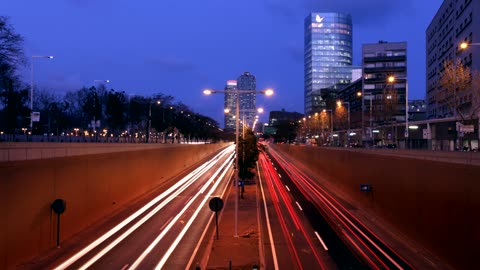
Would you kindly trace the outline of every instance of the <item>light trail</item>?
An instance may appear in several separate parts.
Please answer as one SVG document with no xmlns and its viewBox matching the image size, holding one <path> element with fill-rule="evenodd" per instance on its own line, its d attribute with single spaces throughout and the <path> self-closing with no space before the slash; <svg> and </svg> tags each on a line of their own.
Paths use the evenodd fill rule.
<svg viewBox="0 0 480 270">
<path fill-rule="evenodd" d="M 182 230 L 179 234 L 166 252 L 162 257 L 155 269 L 157 270 L 161 270 L 175 249 L 190 227 L 198 215 L 201 210 L 204 209 L 204 206 L 211 195 L 216 189 L 221 182 L 221 180 L 219 180 L 212 186 L 210 190 L 204 198 Z M 224 169 L 219 179 L 224 179 L 225 179 L 225 175 L 233 163 L 231 160 L 227 160 L 225 164 L 221 165 Z M 211 179 L 215 178 L 213 175 Z M 223 168 L 221 168 L 217 171 L 219 171 Z M 201 194 L 196 194 L 199 195 Z"/>
<path fill-rule="evenodd" d="M 129 268 L 129 270 L 131 270 L 136 269 L 143 260 L 169 231 L 175 224 L 177 220 L 181 217 L 197 197 L 200 196 L 200 193 L 197 193 L 190 202 L 186 205 L 184 207 L 177 215 L 174 219 L 173 218 L 167 226 L 166 226 L 165 230 L 160 233 L 152 242 Z M 215 178 L 223 167 L 229 162 L 231 162 L 230 159 L 227 159 L 220 169 L 216 170 L 215 172 L 210 179 Z"/>
<path fill-rule="evenodd" d="M 296 184 L 302 193 L 320 208 L 325 208 L 330 210 L 329 212 L 334 215 L 363 247 L 371 253 L 370 255 L 365 254 L 363 250 L 355 242 L 355 241 L 342 230 L 342 233 L 348 238 L 350 242 L 358 251 L 369 262 L 372 267 L 376 265 L 374 264 L 370 257 L 375 257 L 382 267 L 389 268 L 376 254 L 367 244 L 367 243 L 371 245 L 394 266 L 399 269 L 403 269 L 404 268 L 371 238 L 373 237 L 380 243 L 409 267 L 414 269 L 393 250 L 388 247 L 381 239 L 359 220 L 355 216 L 351 215 L 347 209 L 331 195 L 327 192 L 316 182 L 309 177 L 295 166 L 273 151 L 271 153 L 275 158 L 283 169 Z M 369 233 L 372 237 L 368 236 L 364 231 L 364 230 Z M 315 197 L 311 196 L 310 192 L 316 195 Z M 366 242 L 361 239 L 361 237 L 366 240 Z"/>
<path fill-rule="evenodd" d="M 270 221 L 268 213 L 268 210 L 266 202 L 265 194 L 263 188 L 262 180 L 258 163 L 257 161 L 257 168 L 260 185 L 260 187 L 262 195 L 264 208 L 266 219 L 267 225 L 267 229 L 269 237 L 271 250 L 274 264 L 274 269 L 277 270 L 279 269 L 278 263 L 278 259 L 276 253 L 275 245 L 272 232 Z"/>
<path fill-rule="evenodd" d="M 323 240 L 318 233 L 319 232 L 314 231 L 316 232 L 314 232 L 320 242 L 326 251 L 328 251 L 328 249 L 326 245 Z"/>
<path fill-rule="evenodd" d="M 215 214 L 212 212 L 210 216 L 209 220 L 201 236 L 198 241 L 194 250 L 185 268 L 185 270 L 187 270 L 191 269 L 192 264 L 195 257 L 207 232 L 209 228 Z M 227 184 L 220 195 L 221 198 L 224 198 L 224 195 L 228 187 L 228 184 Z M 228 179 L 231 179 L 234 174 L 234 172 L 232 172 Z"/>
<path fill-rule="evenodd" d="M 177 189 L 180 188 L 193 178 L 197 179 L 199 177 L 215 164 L 223 157 L 229 152 L 231 152 L 234 146 L 229 146 L 220 152 L 216 155 L 210 160 L 204 163 L 169 188 L 164 192 L 152 200 L 127 218 L 111 229 L 106 233 L 81 250 L 71 257 L 55 268 L 55 270 L 61 270 L 65 269 L 89 252 L 109 238 L 146 211 L 153 206 L 173 192 Z"/>
</svg>

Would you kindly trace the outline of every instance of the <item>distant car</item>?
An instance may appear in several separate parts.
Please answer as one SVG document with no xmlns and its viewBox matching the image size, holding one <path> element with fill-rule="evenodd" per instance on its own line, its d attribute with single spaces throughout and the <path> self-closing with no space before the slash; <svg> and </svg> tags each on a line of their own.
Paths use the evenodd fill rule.
<svg viewBox="0 0 480 270">
<path fill-rule="evenodd" d="M 397 145 L 395 144 L 388 144 L 387 143 L 386 148 L 393 149 L 397 148 Z"/>
</svg>

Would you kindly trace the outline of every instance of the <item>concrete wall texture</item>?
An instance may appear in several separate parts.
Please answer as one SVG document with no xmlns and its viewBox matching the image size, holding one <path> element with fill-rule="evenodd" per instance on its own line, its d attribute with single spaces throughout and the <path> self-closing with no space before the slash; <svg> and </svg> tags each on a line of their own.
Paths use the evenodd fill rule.
<svg viewBox="0 0 480 270">
<path fill-rule="evenodd" d="M 480 208 L 480 166 L 380 155 L 326 148 L 308 147 L 289 145 L 274 145 L 275 149 L 298 161 L 303 163 L 315 173 L 326 177 L 331 182 L 355 199 L 358 203 L 357 207 L 361 207 L 376 214 L 395 226 L 401 231 L 424 246 L 457 269 L 471 269 L 475 264 L 480 238 L 480 220 L 478 216 Z M 373 194 L 367 194 L 360 192 L 360 184 L 372 184 Z"/>
<path fill-rule="evenodd" d="M 203 145 L 173 145 L 166 147 L 111 153 L 106 153 L 34 160 L 0 162 L 0 269 L 8 269 L 56 246 L 57 216 L 51 209 L 51 204 L 55 199 L 60 198 L 66 200 L 66 211 L 61 216 L 61 239 L 66 239 L 109 214 L 125 206 L 130 202 L 157 187 L 169 179 L 222 148 L 227 144 L 205 144 Z"/>
</svg>

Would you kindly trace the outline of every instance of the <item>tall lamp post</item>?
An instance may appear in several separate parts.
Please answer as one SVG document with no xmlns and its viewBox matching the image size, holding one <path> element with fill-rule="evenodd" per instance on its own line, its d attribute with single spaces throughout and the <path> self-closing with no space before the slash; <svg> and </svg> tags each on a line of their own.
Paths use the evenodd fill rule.
<svg viewBox="0 0 480 270">
<path fill-rule="evenodd" d="M 370 114 L 369 119 L 370 137 L 372 141 L 372 147 L 373 145 L 373 135 L 372 131 L 373 127 L 372 120 L 372 101 L 374 96 L 370 93 L 368 94 L 360 92 L 357 92 L 357 96 L 361 96 L 362 98 L 362 132 L 364 132 L 364 115 L 365 107 L 364 100 L 367 99 L 368 99 L 370 104 L 369 111 Z"/>
<path fill-rule="evenodd" d="M 237 88 L 233 90 L 216 90 L 206 89 L 202 92 L 206 95 L 215 94 L 215 93 L 234 94 L 236 95 L 236 113 L 235 117 L 236 127 L 235 133 L 236 139 L 235 154 L 236 152 L 236 160 L 234 184 L 235 188 L 235 224 L 234 237 L 238 237 L 238 183 L 239 161 L 238 145 L 239 143 L 239 122 L 240 100 L 240 94 L 263 94 L 267 96 L 273 95 L 274 91 L 271 89 L 266 89 L 261 91 L 251 90 L 241 90 Z"/>
<path fill-rule="evenodd" d="M 55 58 L 52 56 L 48 56 L 34 55 L 30 57 L 32 58 L 31 62 L 31 79 L 30 98 L 30 112 L 31 110 L 30 119 L 30 129 L 33 136 L 33 100 L 34 82 L 34 59 L 37 58 L 44 58 L 51 59 Z"/>
<path fill-rule="evenodd" d="M 350 142 L 350 102 L 346 101 L 337 101 L 337 105 L 338 107 L 342 107 L 342 104 L 346 104 L 347 105 L 348 119 L 348 128 L 347 137 L 348 145 Z"/>
<path fill-rule="evenodd" d="M 95 138 L 96 141 L 96 112 L 95 108 L 96 104 L 96 100 L 94 100 L 93 109 L 94 107 L 93 117 L 93 121 L 92 125 Z M 111 81 L 109 80 L 100 80 L 96 79 L 98 80 L 93 80 L 93 86 L 95 90 L 95 96 L 97 96 L 97 92 L 95 87 L 96 83 L 108 83 Z"/>
<path fill-rule="evenodd" d="M 389 76 L 388 78 L 388 82 L 390 83 L 394 83 L 396 79 L 401 80 L 405 80 L 405 130 L 404 134 L 405 140 L 405 147 L 408 148 L 408 142 L 409 132 L 408 130 L 409 126 L 408 113 L 409 109 L 408 102 L 408 82 L 407 78 L 397 78 L 393 76 Z"/>
<path fill-rule="evenodd" d="M 323 113 L 330 112 L 330 136 L 331 140 L 330 142 L 333 146 L 333 111 L 330 109 L 324 109 L 321 111 L 325 112 Z"/>
<path fill-rule="evenodd" d="M 149 108 L 148 119 L 147 128 L 146 139 L 146 143 L 149 143 L 150 135 L 151 125 L 151 121 L 152 101 L 149 101 Z M 160 106 L 161 102 L 162 101 L 158 100 L 155 103 Z"/>
</svg>

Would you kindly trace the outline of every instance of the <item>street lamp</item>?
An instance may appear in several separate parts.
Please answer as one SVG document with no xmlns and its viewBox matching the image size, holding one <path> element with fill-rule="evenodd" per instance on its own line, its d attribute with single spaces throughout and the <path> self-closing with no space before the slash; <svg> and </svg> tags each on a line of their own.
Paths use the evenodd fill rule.
<svg viewBox="0 0 480 270">
<path fill-rule="evenodd" d="M 467 49 L 470 46 L 479 46 L 480 44 L 480 43 L 473 43 L 463 42 L 460 44 L 460 48 L 463 50 Z"/>
<path fill-rule="evenodd" d="M 333 111 L 330 109 L 324 109 L 321 111 L 325 112 L 323 113 L 330 112 L 330 132 L 331 142 L 330 142 L 333 146 Z"/>
<path fill-rule="evenodd" d="M 236 158 L 236 163 L 235 170 L 236 170 L 234 182 L 235 190 L 235 224 L 234 237 L 238 237 L 238 184 L 239 162 L 238 146 L 239 142 L 239 122 L 240 100 L 240 94 L 263 94 L 267 96 L 273 95 L 274 91 L 271 89 L 267 89 L 259 91 L 253 90 L 241 90 L 236 88 L 233 90 L 218 90 L 206 89 L 202 92 L 206 95 L 209 95 L 217 93 L 232 94 L 236 94 L 236 116 L 235 114 L 236 130 L 235 134 L 236 138 L 236 144 L 235 148 Z"/>
<path fill-rule="evenodd" d="M 43 58 L 52 59 L 55 57 L 51 56 L 46 56 L 34 55 L 30 57 L 32 58 L 31 65 L 31 80 L 30 99 L 30 112 L 31 110 L 30 119 L 30 128 L 33 135 L 33 100 L 34 82 L 34 59 L 37 58 Z"/>
<path fill-rule="evenodd" d="M 95 98 L 93 106 L 94 110 L 93 115 L 93 121 L 92 125 L 93 127 L 93 131 L 95 135 L 95 141 L 96 139 L 96 109 L 95 111 L 96 102 L 97 92 L 95 86 L 96 83 L 108 83 L 111 81 L 109 80 L 93 80 L 93 86 L 95 90 Z"/>
<path fill-rule="evenodd" d="M 407 78 L 397 78 L 393 76 L 389 76 L 388 78 L 388 82 L 390 83 L 394 83 L 396 79 L 403 80 L 405 80 L 405 130 L 404 135 L 406 143 L 405 147 L 408 148 L 408 139 L 409 135 L 408 130 L 408 107 L 408 82 Z"/>
<path fill-rule="evenodd" d="M 146 139 L 146 143 L 149 143 L 150 136 L 151 122 L 151 115 L 152 101 L 149 101 L 149 110 L 148 119 L 147 128 Z M 155 103 L 160 106 L 161 102 L 162 101 L 158 100 Z"/>
<path fill-rule="evenodd" d="M 369 134 L 372 141 L 372 147 L 373 145 L 373 135 L 372 131 L 373 127 L 373 124 L 372 119 L 373 121 L 372 112 L 372 101 L 374 97 L 374 95 L 372 94 L 365 94 L 367 93 L 362 94 L 361 92 L 357 92 L 357 96 L 362 96 L 362 133 L 364 129 L 363 124 L 364 126 L 364 100 L 367 99 L 368 99 L 370 104 L 369 109 L 370 116 L 369 117 L 369 126 L 370 132 Z"/>
<path fill-rule="evenodd" d="M 348 128 L 347 139 L 349 144 L 350 142 L 350 102 L 346 101 L 337 101 L 337 105 L 338 107 L 342 107 L 342 104 L 346 104 L 347 105 L 348 119 Z"/>
</svg>

